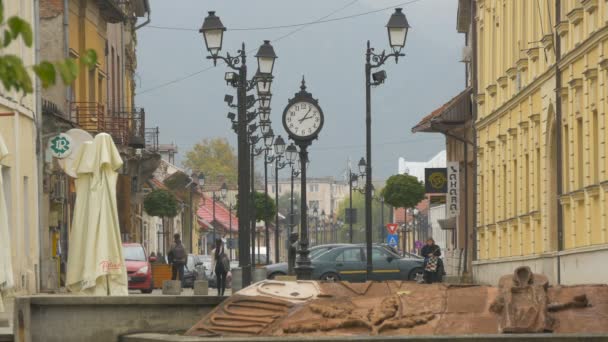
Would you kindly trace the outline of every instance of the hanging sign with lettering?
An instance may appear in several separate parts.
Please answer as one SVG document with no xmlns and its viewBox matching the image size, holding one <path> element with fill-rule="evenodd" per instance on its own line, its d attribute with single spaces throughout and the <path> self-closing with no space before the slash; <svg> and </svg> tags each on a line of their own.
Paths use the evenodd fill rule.
<svg viewBox="0 0 608 342">
<path fill-rule="evenodd" d="M 448 177 L 447 186 L 447 217 L 457 217 L 459 213 L 459 162 L 447 162 L 447 179 Z"/>
</svg>

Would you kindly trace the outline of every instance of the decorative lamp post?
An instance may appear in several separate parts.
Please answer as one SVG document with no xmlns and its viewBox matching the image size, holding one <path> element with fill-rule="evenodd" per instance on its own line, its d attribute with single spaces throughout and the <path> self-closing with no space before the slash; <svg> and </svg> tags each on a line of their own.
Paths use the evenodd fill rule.
<svg viewBox="0 0 608 342">
<path fill-rule="evenodd" d="M 264 147 L 265 145 L 264 154 L 264 177 L 265 185 L 264 183 L 265 193 L 266 197 L 268 197 L 268 165 L 274 160 L 271 154 L 274 140 L 274 134 L 272 129 L 270 129 L 267 134 L 264 135 Z M 269 258 L 270 254 L 269 247 L 270 242 L 269 239 L 269 225 L 268 220 L 264 220 L 265 226 L 265 235 L 266 257 L 266 262 L 269 263 Z"/>
<path fill-rule="evenodd" d="M 220 189 L 220 195 L 216 195 L 216 190 L 212 191 L 213 217 L 212 225 L 213 227 L 213 242 L 215 245 L 216 237 L 216 201 L 220 201 L 226 198 L 227 188 L 226 183 L 223 183 L 223 184 Z"/>
<path fill-rule="evenodd" d="M 327 217 L 325 211 L 323 210 L 322 209 L 320 218 L 321 224 L 321 244 L 326 243 L 327 238 L 326 236 L 325 225 Z"/>
<path fill-rule="evenodd" d="M 289 224 L 287 236 L 287 239 L 289 239 L 294 225 L 293 209 L 294 203 L 293 199 L 294 181 L 294 175 L 296 178 L 299 174 L 299 170 L 296 167 L 297 162 L 299 155 L 297 148 L 292 142 L 286 149 L 285 152 L 288 163 L 291 168 L 291 178 L 290 201 L 290 205 Z"/>
<path fill-rule="evenodd" d="M 237 116 L 229 115 L 238 138 L 238 197 L 239 205 L 238 209 L 239 223 L 239 265 L 242 270 L 242 286 L 247 287 L 251 282 L 252 266 L 249 251 L 249 231 L 248 222 L 250 205 L 249 201 L 250 195 L 250 172 L 254 171 L 249 169 L 249 151 L 247 126 L 250 119 L 247 110 L 253 106 L 252 101 L 248 101 L 247 92 L 253 89 L 258 79 L 269 79 L 273 70 L 276 55 L 268 42 L 264 42 L 257 53 L 258 66 L 262 72 L 268 73 L 252 80 L 247 79 L 246 49 L 244 42 L 235 57 L 227 53 L 226 57 L 218 55 L 222 48 L 223 35 L 226 28 L 214 11 L 210 11 L 199 31 L 203 34 L 206 47 L 210 54 L 207 58 L 213 60 L 214 65 L 218 65 L 216 60 L 221 59 L 231 69 L 235 71 L 225 75 L 226 82 L 237 89 L 237 105 L 232 105 L 233 97 L 229 95 L 225 97 L 225 101 L 233 108 L 237 109 Z M 266 82 L 269 90 L 271 82 Z M 263 94 L 270 95 L 269 91 Z"/>
<path fill-rule="evenodd" d="M 319 243 L 319 216 L 318 207 L 315 206 L 312 211 L 312 215 L 315 226 L 315 240 L 314 245 L 318 245 Z"/>
<path fill-rule="evenodd" d="M 388 31 L 389 43 L 392 49 L 392 53 L 386 54 L 384 50 L 381 54 L 376 54 L 368 41 L 367 42 L 365 70 L 366 80 L 366 168 L 365 199 L 366 223 L 365 227 L 366 245 L 366 272 L 368 281 L 372 279 L 373 272 L 373 268 L 371 256 L 372 250 L 372 218 L 371 214 L 372 210 L 372 193 L 371 195 L 372 175 L 371 126 L 371 87 L 380 85 L 386 80 L 386 71 L 378 71 L 372 74 L 372 70 L 382 66 L 390 57 L 394 57 L 396 64 L 400 56 L 405 56 L 401 51 L 405 44 L 408 31 L 410 27 L 407 21 L 406 17 L 401 8 L 396 8 L 394 13 L 391 16 L 386 26 Z"/>
<path fill-rule="evenodd" d="M 275 138 L 274 145 L 274 153 L 275 175 L 275 204 L 276 208 L 275 225 L 275 262 L 279 263 L 280 253 L 279 249 L 280 247 L 280 241 L 279 218 L 279 191 L 278 174 L 279 170 L 284 168 L 288 164 L 285 162 L 281 162 L 284 156 L 285 148 L 285 142 L 280 135 Z"/>
</svg>

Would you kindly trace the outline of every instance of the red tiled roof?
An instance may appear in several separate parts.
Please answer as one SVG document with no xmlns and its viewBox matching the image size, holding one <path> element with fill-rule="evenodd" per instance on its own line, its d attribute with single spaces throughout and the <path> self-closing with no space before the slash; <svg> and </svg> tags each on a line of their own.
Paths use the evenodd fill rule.
<svg viewBox="0 0 608 342">
<path fill-rule="evenodd" d="M 394 215 L 395 223 L 404 223 L 404 219 L 406 214 L 406 212 L 404 208 L 396 208 L 394 212 Z M 416 207 L 419 211 L 424 213 L 428 211 L 429 207 L 429 203 L 430 203 L 428 198 L 422 200 Z M 408 213 L 407 218 L 407 222 L 410 222 L 412 219 L 412 215 Z"/>
<path fill-rule="evenodd" d="M 150 181 L 153 185 L 156 188 L 161 189 L 168 190 L 168 189 L 163 182 L 155 178 L 151 178 Z"/>
<path fill-rule="evenodd" d="M 207 196 L 203 196 L 197 211 L 198 220 L 200 225 L 207 228 L 212 228 L 213 216 L 213 201 L 211 197 Z M 215 217 L 216 223 L 224 227 L 227 232 L 230 227 L 230 211 L 219 201 L 215 201 Z M 236 210 L 232 210 L 232 232 L 238 232 L 238 219 L 236 216 Z"/>
</svg>

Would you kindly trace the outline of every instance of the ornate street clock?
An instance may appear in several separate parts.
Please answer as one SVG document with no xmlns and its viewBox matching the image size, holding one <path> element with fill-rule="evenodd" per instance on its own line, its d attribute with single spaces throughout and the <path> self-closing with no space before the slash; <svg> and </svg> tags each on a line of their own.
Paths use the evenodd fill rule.
<svg viewBox="0 0 608 342">
<path fill-rule="evenodd" d="M 311 93 L 307 92 L 304 78 L 302 78 L 301 90 L 295 94 L 295 97 L 289 100 L 282 117 L 283 126 L 289 137 L 292 140 L 300 147 L 299 154 L 301 169 L 301 187 L 300 194 L 303 205 L 307 204 L 306 191 L 306 176 L 308 156 L 307 148 L 313 140 L 317 139 L 324 123 L 324 115 L 319 105 L 317 100 L 313 98 Z M 309 257 L 308 243 L 307 210 L 301 210 L 301 221 L 299 239 L 299 245 L 296 272 L 298 280 L 311 280 L 313 268 Z"/>
<path fill-rule="evenodd" d="M 290 99 L 283 113 L 282 119 L 284 128 L 292 140 L 299 146 L 308 146 L 314 140 L 318 138 L 318 135 L 322 128 L 324 123 L 324 115 L 322 110 L 319 105 L 317 100 L 313 98 L 311 93 L 307 92 L 304 78 L 303 78 L 300 92 L 296 93 L 294 98 Z"/>
</svg>

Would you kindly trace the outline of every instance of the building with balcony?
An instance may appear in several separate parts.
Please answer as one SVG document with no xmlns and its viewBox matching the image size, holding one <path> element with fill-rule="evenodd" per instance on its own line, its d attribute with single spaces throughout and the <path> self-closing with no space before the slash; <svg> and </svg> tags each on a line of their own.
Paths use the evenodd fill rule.
<svg viewBox="0 0 608 342">
<path fill-rule="evenodd" d="M 125 164 L 118 174 L 117 196 L 121 234 L 124 241 L 142 242 L 144 236 L 143 221 L 143 186 L 161 161 L 155 144 L 145 144 L 158 142 L 158 131 L 146 131 L 145 110 L 136 106 L 134 102 L 134 75 L 137 67 L 136 50 L 136 30 L 149 21 L 150 8 L 148 0 L 64 0 L 39 0 L 40 59 L 54 61 L 70 58 L 77 59 L 91 49 L 97 53 L 97 65 L 90 69 L 81 64 L 77 79 L 70 85 L 61 84 L 42 91 L 42 97 L 43 143 L 46 147 L 48 139 L 71 128 L 79 128 L 93 135 L 104 131 L 111 135 L 121 154 Z M 46 154 L 44 160 L 43 180 L 44 188 L 41 216 L 41 264 L 42 290 L 52 291 L 63 285 L 63 269 L 69 253 L 68 239 L 75 196 L 74 181 L 61 170 L 54 158 Z"/>
<path fill-rule="evenodd" d="M 39 288 L 39 273 L 40 263 L 38 246 L 39 236 L 38 224 L 39 210 L 37 195 L 39 191 L 39 183 L 36 148 L 38 133 L 36 125 L 38 92 L 36 86 L 33 94 L 26 95 L 13 91 L 8 91 L 0 84 L 0 185 L 7 207 L 9 232 L 10 258 L 12 262 L 14 285 L 13 289 L 19 293 L 35 293 Z M 18 16 L 35 27 L 35 14 L 34 1 L 4 0 L 3 5 L 5 19 L 12 16 Z M 26 67 L 36 64 L 36 44 L 28 48 L 21 39 L 16 39 L 3 49 L 3 54 L 12 54 L 20 58 Z M 30 76 L 34 81 L 34 76 L 31 72 Z"/>
</svg>

